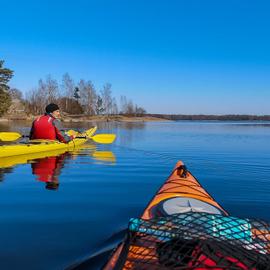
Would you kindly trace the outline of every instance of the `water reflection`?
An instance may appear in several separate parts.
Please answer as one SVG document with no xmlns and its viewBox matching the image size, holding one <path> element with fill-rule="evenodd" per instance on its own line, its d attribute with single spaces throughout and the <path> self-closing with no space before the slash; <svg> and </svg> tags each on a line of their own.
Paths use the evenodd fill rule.
<svg viewBox="0 0 270 270">
<path fill-rule="evenodd" d="M 147 124 L 147 123 L 142 121 L 134 122 L 125 122 L 112 121 L 108 122 L 98 122 L 72 123 L 72 128 L 80 128 L 80 129 L 84 128 L 86 129 L 93 125 L 93 124 L 97 126 L 98 130 L 102 130 L 102 133 L 116 133 L 117 137 L 117 142 L 122 145 L 126 145 L 124 146 L 130 145 L 130 143 L 135 141 L 139 139 L 143 139 L 144 134 L 146 130 Z M 65 128 L 70 128 L 70 123 L 64 123 Z"/>
<path fill-rule="evenodd" d="M 114 154 L 110 151 L 95 151 L 92 156 L 96 161 L 103 162 L 101 163 L 108 162 L 114 164 L 116 162 L 116 158 Z"/>
<path fill-rule="evenodd" d="M 32 174 L 36 175 L 36 180 L 46 183 L 44 188 L 51 190 L 57 190 L 59 186 L 59 177 L 64 166 L 67 161 L 71 159 L 75 159 L 79 156 L 87 156 L 90 158 L 90 162 L 94 162 L 98 164 L 102 164 L 109 165 L 115 164 L 116 158 L 114 154 L 110 151 L 99 151 L 94 143 L 88 143 L 77 147 L 71 151 L 67 151 L 64 149 L 47 152 L 35 153 L 33 154 L 21 155 L 9 157 L 5 157 L 0 159 L 0 181 L 3 181 L 5 174 L 13 171 L 13 167 L 20 164 L 31 164 Z"/>
<path fill-rule="evenodd" d="M 111 132 L 116 133 L 118 143 L 122 145 L 129 145 L 131 142 L 136 140 L 138 135 L 141 138 L 143 135 L 143 131 L 146 129 L 147 123 L 142 121 L 134 122 L 124 122 L 112 121 L 110 122 L 100 122 L 96 123 L 98 130 L 102 130 L 105 133 L 109 133 Z"/>
<path fill-rule="evenodd" d="M 44 269 L 63 269 L 85 258 L 101 254 L 103 250 L 108 250 L 122 239 L 122 234 L 109 241 L 105 240 L 125 228 L 130 217 L 138 216 L 166 177 L 177 159 L 182 159 L 207 189 L 231 214 L 243 217 L 250 215 L 269 220 L 270 206 L 270 184 L 269 177 L 270 151 L 268 127 L 249 128 L 238 126 L 238 128 L 227 129 L 228 123 L 201 123 L 183 122 L 138 123 L 132 128 L 130 123 L 102 123 L 98 131 L 102 133 L 117 133 L 117 142 L 109 146 L 88 144 L 72 152 L 72 158 L 66 158 L 58 176 L 59 189 L 54 191 L 45 189 L 48 183 L 35 180 L 38 176 L 32 175 L 31 164 L 16 166 L 10 174 L 15 157 L 8 161 L 10 168 L 1 170 L 6 182 L 0 184 L 1 211 L 0 234 L 2 244 L 0 269 L 19 269 L 26 264 L 29 269 L 40 269 L 41 264 Z M 97 151 L 106 151 L 112 149 L 118 161 L 113 165 L 113 160 L 98 160 L 103 157 Z M 89 261 L 88 265 L 80 269 L 99 269 L 99 265 L 105 264 L 105 257 L 98 257 L 99 262 Z M 47 156 L 42 156 L 25 159 L 25 163 L 34 162 Z M 24 126 L 17 125 L 10 128 L 11 131 L 23 130 Z M 88 125 L 88 123 L 79 123 L 78 128 Z M 69 129 L 76 126 L 68 123 L 66 127 Z M 58 153 L 51 156 L 57 156 L 64 153 Z M 15 254 L 13 250 L 21 250 Z M 55 185 L 51 181 L 48 185 Z M 115 130 L 109 130 L 115 126 Z"/>
<path fill-rule="evenodd" d="M 56 156 L 45 157 L 45 158 L 35 160 L 31 165 L 33 174 L 36 175 L 38 181 L 40 181 L 46 183 L 45 187 L 50 190 L 54 190 L 58 189 L 59 185 L 59 181 L 58 176 L 60 175 L 61 171 L 61 170 L 64 166 L 65 160 L 71 158 L 72 154 L 68 152 L 67 152 L 60 155 Z"/>
<path fill-rule="evenodd" d="M 96 123 L 99 130 L 114 130 L 118 128 L 129 130 L 136 129 L 144 129 L 146 125 L 146 122 L 141 121 L 135 122 L 124 122 L 113 121 L 109 122 L 100 122 Z"/>
<path fill-rule="evenodd" d="M 7 122 L 0 122 L 0 131 L 10 131 L 10 124 Z"/>
<path fill-rule="evenodd" d="M 29 163 L 34 160 L 37 159 L 45 158 L 51 156 L 56 156 L 64 153 L 67 152 L 65 149 L 61 149 L 61 150 L 52 151 L 36 153 L 30 154 L 20 155 L 8 157 L 2 157 L 0 160 L 0 168 L 6 168 L 13 167 L 19 164 L 25 164 Z"/>
<path fill-rule="evenodd" d="M 1 183 L 4 179 L 4 175 L 8 173 L 12 173 L 13 172 L 13 168 L 0 168 L 0 181 Z"/>
</svg>

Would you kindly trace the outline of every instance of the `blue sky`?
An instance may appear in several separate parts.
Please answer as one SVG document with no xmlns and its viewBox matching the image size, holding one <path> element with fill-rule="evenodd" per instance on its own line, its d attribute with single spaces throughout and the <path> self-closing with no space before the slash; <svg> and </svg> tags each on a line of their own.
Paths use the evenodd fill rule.
<svg viewBox="0 0 270 270">
<path fill-rule="evenodd" d="M 82 78 L 91 80 L 99 90 L 107 82 L 111 82 L 113 94 L 116 98 L 125 95 L 139 105 L 143 106 L 149 113 L 210 114 L 270 114 L 270 1 L 228 0 L 224 1 L 194 0 L 156 1 L 148 0 L 92 0 L 62 1 L 58 0 L 36 1 L 6 1 L 0 0 L 1 14 L 0 59 L 5 60 L 5 66 L 13 69 L 15 73 L 10 85 L 26 92 L 37 86 L 38 78 L 44 78 L 49 74 L 60 81 L 63 74 L 67 72 L 77 81 Z"/>
</svg>

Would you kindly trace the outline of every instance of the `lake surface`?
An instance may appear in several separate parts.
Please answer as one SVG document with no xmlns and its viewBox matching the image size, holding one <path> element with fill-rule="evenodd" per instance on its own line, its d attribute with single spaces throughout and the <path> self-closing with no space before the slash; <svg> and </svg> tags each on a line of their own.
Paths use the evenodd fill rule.
<svg viewBox="0 0 270 270">
<path fill-rule="evenodd" d="M 205 188 L 230 214 L 236 216 L 262 218 L 270 222 L 270 123 L 256 122 L 194 122 L 183 121 L 177 122 L 127 123 L 98 123 L 98 133 L 116 133 L 117 139 L 113 145 L 97 145 L 89 143 L 73 152 L 62 154 L 57 157 L 45 158 L 0 169 L 0 205 L 1 209 L 0 226 L 1 249 L 0 256 L 0 269 L 65 269 L 79 262 L 85 262 L 80 269 L 98 269 L 105 261 L 108 252 L 120 242 L 124 235 L 124 231 L 130 218 L 139 216 L 156 191 L 165 180 L 178 160 L 182 160 Z M 25 122 L 14 122 L 12 123 L 0 123 L 0 131 L 12 130 L 27 134 L 29 128 Z M 92 124 L 80 124 L 66 125 L 66 127 L 87 128 Z M 50 171 L 53 176 L 47 177 Z"/>
</svg>

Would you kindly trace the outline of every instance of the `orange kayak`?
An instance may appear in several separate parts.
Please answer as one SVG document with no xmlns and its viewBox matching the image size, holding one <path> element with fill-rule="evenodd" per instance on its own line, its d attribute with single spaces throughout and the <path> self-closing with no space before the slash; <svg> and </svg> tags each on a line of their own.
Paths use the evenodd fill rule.
<svg viewBox="0 0 270 270">
<path fill-rule="evenodd" d="M 179 161 L 166 181 L 152 199 L 139 219 L 131 219 L 127 236 L 124 242 L 119 245 L 102 270 L 135 270 L 196 269 L 200 270 L 205 269 L 270 269 L 270 242 L 269 225 L 265 223 L 253 222 L 249 219 L 243 219 L 231 217 L 200 184 L 196 179 L 187 169 L 183 162 Z M 255 267 L 258 262 L 259 268 Z"/>
</svg>

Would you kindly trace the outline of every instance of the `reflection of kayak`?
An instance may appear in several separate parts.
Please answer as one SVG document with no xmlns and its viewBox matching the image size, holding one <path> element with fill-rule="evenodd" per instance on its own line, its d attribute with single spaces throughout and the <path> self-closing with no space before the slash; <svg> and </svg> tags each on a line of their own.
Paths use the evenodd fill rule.
<svg viewBox="0 0 270 270">
<path fill-rule="evenodd" d="M 82 145 L 76 145 L 76 147 L 72 149 L 60 149 L 52 151 L 47 151 L 35 153 L 20 155 L 4 157 L 0 158 L 0 168 L 5 168 L 12 167 L 16 165 L 21 164 L 33 163 L 34 161 L 35 160 L 50 157 L 54 157 L 58 156 L 67 152 L 72 153 L 72 157 L 76 157 L 78 155 L 86 155 L 91 157 L 95 160 L 104 163 L 108 163 L 108 162 L 112 164 L 116 161 L 116 159 L 114 155 L 111 151 L 96 151 L 96 144 L 90 143 L 92 142 L 86 143 Z"/>
<path fill-rule="evenodd" d="M 124 242 L 118 246 L 103 269 L 107 270 L 120 269 L 124 270 L 133 269 L 139 270 L 192 269 L 254 269 L 270 269 L 270 224 L 249 219 L 242 219 L 229 216 L 227 212 L 208 194 L 189 171 L 185 167 L 182 162 L 178 162 L 172 173 L 150 202 L 139 219 L 131 219 L 129 225 L 129 231 Z"/>
<path fill-rule="evenodd" d="M 42 140 L 34 140 L 30 141 L 27 143 L 22 143 L 11 145 L 6 145 L 0 146 L 0 157 L 8 157 L 29 154 L 38 153 L 50 151 L 64 150 L 67 151 L 73 149 L 77 146 L 84 144 L 88 139 L 89 138 L 76 138 L 70 142 L 66 144 L 58 141 Z M 71 133 L 83 137 L 83 136 L 90 137 L 94 134 L 97 128 L 95 127 L 94 127 L 81 134 L 73 131 L 69 132 Z"/>
<path fill-rule="evenodd" d="M 33 160 L 53 156 L 58 156 L 68 151 L 65 149 L 59 149 L 57 150 L 51 151 L 47 151 L 35 153 L 20 155 L 4 157 L 0 159 L 0 168 L 5 168 L 14 166 L 18 164 L 24 164 L 28 163 Z"/>
</svg>

